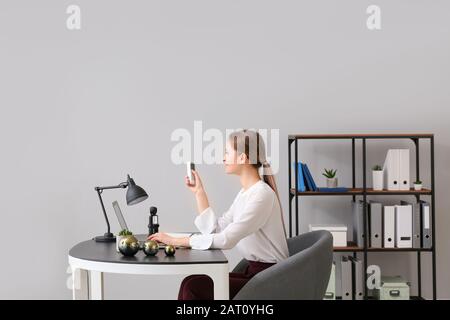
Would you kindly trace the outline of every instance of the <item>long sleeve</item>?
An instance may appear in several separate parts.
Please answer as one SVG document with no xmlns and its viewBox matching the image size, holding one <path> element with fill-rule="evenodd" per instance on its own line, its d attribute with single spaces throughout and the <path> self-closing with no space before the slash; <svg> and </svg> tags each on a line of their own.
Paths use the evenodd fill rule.
<svg viewBox="0 0 450 320">
<path fill-rule="evenodd" d="M 189 241 L 189 245 L 192 249 L 203 250 L 209 249 L 211 247 L 213 238 L 213 234 L 195 234 L 190 236 Z"/>
<path fill-rule="evenodd" d="M 198 229 L 202 234 L 210 234 L 214 232 L 218 233 L 222 230 L 229 224 L 232 222 L 231 208 L 223 214 L 223 216 L 218 218 L 211 207 L 209 207 L 196 217 L 194 222 Z"/>
<path fill-rule="evenodd" d="M 210 248 L 212 244 L 213 235 L 211 234 L 214 232 L 219 232 L 232 222 L 231 208 L 227 211 L 226 211 L 222 217 L 217 218 L 212 208 L 208 206 L 201 214 L 197 216 L 194 222 L 198 229 L 202 234 L 198 235 L 192 235 L 189 240 L 189 244 L 192 249 L 205 250 Z"/>
<path fill-rule="evenodd" d="M 239 217 L 234 221 L 224 221 L 228 222 L 225 228 L 219 232 L 213 233 L 206 233 L 199 235 L 192 235 L 190 238 L 190 246 L 194 249 L 199 249 L 204 250 L 209 248 L 226 249 L 231 249 L 242 239 L 256 231 L 264 225 L 270 216 L 272 206 L 275 199 L 274 196 L 264 196 L 264 194 L 256 193 L 249 198 L 242 212 L 239 213 Z M 205 217 L 205 224 L 201 227 L 208 226 L 203 230 L 214 232 L 218 222 L 213 224 L 215 220 L 211 217 Z"/>
</svg>

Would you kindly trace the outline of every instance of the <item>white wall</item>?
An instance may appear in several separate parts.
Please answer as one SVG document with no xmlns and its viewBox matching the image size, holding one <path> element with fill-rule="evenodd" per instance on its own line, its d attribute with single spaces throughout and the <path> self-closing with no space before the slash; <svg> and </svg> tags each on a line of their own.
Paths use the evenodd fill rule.
<svg viewBox="0 0 450 320">
<path fill-rule="evenodd" d="M 204 127 L 221 129 L 247 127 L 280 129 L 282 171 L 277 176 L 287 218 L 287 134 L 292 133 L 387 132 L 431 132 L 436 134 L 437 266 L 439 298 L 450 298 L 448 234 L 450 201 L 448 194 L 450 143 L 449 111 L 450 55 L 450 3 L 446 1 L 360 1 L 279 1 L 270 0 L 210 1 L 204 0 L 174 1 L 15 1 L 0 3 L 0 139 L 1 207 L 3 241 L 0 268 L 0 298 L 71 298 L 70 291 L 66 287 L 67 252 L 74 244 L 104 232 L 104 223 L 94 186 L 119 183 L 129 173 L 150 193 L 150 199 L 134 207 L 126 207 L 122 190 L 104 192 L 105 204 L 118 199 L 134 232 L 146 232 L 148 209 L 152 204 L 159 208 L 162 230 L 179 231 L 194 229 L 195 203 L 183 184 L 184 167 L 172 165 L 170 134 L 177 128 L 193 129 L 193 120 L 202 120 Z M 106 298 L 176 298 L 180 278 L 126 277 L 106 275 Z M 311 164 L 317 180 L 324 165 L 338 168 L 342 182 L 350 183 L 350 146 L 323 144 L 305 147 L 304 160 Z M 240 188 L 236 178 L 224 176 L 221 166 L 199 165 L 212 204 L 219 212 L 226 209 Z M 302 232 L 310 221 L 319 222 L 349 221 L 347 199 L 318 201 L 309 199 L 302 203 Z M 371 263 L 378 263 L 388 272 L 403 272 L 412 278 L 415 274 L 414 255 L 404 254 L 400 256 L 371 255 Z M 365 24 L 366 7 L 376 3 L 382 8 L 382 31 L 368 31 Z M 65 10 L 69 4 L 79 4 L 82 11 L 82 30 L 67 31 Z M 370 145 L 369 163 L 381 163 L 388 146 L 404 146 L 400 143 Z M 229 252 L 232 265 L 239 260 L 238 252 Z M 424 284 L 424 292 L 429 295 L 429 285 Z M 427 151 L 425 145 L 422 151 L 425 162 Z M 423 175 L 428 173 L 424 162 Z"/>
</svg>

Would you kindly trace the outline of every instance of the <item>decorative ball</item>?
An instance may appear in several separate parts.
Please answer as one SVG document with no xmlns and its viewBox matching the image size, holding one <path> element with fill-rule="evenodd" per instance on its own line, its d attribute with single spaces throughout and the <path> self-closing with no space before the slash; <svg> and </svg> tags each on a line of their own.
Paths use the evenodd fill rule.
<svg viewBox="0 0 450 320">
<path fill-rule="evenodd" d="M 165 249 L 165 254 L 168 256 L 172 256 L 174 255 L 176 250 L 174 246 L 172 245 L 166 245 L 164 251 Z"/>
<path fill-rule="evenodd" d="M 143 248 L 144 253 L 148 256 L 153 256 L 157 254 L 159 249 L 159 246 L 157 242 L 152 240 L 147 240 L 149 241 L 145 241 Z"/>
<path fill-rule="evenodd" d="M 128 236 L 123 236 L 119 243 L 119 251 L 125 256 L 134 256 L 139 250 L 139 243 L 137 239 L 132 235 L 126 235 Z"/>
</svg>

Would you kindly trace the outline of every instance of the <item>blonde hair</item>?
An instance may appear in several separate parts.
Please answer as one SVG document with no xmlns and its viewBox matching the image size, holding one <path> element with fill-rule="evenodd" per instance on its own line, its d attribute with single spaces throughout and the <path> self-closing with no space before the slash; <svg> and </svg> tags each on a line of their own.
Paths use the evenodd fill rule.
<svg viewBox="0 0 450 320">
<path fill-rule="evenodd" d="M 251 165 L 252 165 L 258 170 L 262 167 L 262 180 L 269 185 L 275 193 L 280 207 L 281 217 L 284 232 L 286 237 L 286 232 L 283 215 L 282 207 L 276 183 L 275 177 L 273 174 L 270 164 L 267 160 L 264 140 L 258 132 L 252 130 L 245 129 L 237 131 L 230 134 L 229 139 L 232 147 L 239 155 L 243 153 L 247 156 Z"/>
</svg>

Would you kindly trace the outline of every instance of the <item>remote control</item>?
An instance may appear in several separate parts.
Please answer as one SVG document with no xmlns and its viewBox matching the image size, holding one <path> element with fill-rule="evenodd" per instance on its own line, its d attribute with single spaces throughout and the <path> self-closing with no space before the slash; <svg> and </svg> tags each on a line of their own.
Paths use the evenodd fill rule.
<svg viewBox="0 0 450 320">
<path fill-rule="evenodd" d="M 187 174 L 189 181 L 190 184 L 195 184 L 195 180 L 194 176 L 192 172 L 192 170 L 195 170 L 195 164 L 191 162 L 187 162 Z"/>
</svg>

